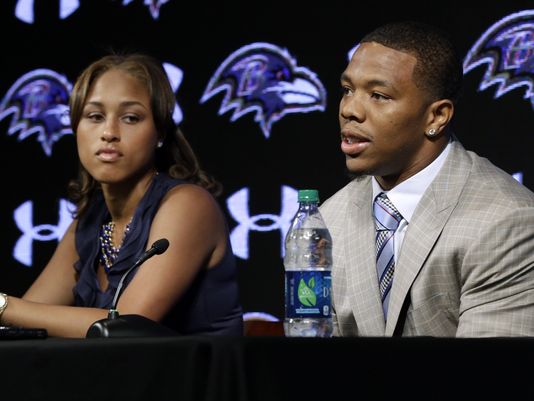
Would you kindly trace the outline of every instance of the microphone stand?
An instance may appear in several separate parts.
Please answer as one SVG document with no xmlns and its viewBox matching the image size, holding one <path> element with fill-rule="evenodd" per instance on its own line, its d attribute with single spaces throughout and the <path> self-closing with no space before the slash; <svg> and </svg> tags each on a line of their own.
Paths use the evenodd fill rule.
<svg viewBox="0 0 534 401">
<path fill-rule="evenodd" d="M 122 277 L 119 283 L 107 318 L 96 321 L 89 328 L 85 338 L 112 338 L 163 336 L 175 336 L 179 334 L 175 331 L 150 319 L 138 314 L 119 315 L 117 308 L 118 299 L 122 289 L 124 281 L 131 271 L 139 266 L 152 256 L 165 252 L 169 244 L 168 240 L 164 239 L 160 239 L 153 244 L 151 248 L 142 255 L 126 272 Z"/>
</svg>

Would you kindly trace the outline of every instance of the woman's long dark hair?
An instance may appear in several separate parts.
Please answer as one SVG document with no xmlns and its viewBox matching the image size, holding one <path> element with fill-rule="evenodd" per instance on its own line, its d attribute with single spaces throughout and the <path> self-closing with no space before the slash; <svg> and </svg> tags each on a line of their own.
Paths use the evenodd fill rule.
<svg viewBox="0 0 534 401">
<path fill-rule="evenodd" d="M 167 172 L 171 177 L 188 180 L 203 187 L 216 196 L 221 192 L 221 185 L 208 174 L 201 169 L 197 158 L 186 138 L 176 125 L 172 117 L 176 100 L 167 76 L 161 64 L 150 56 L 142 54 L 129 54 L 127 55 L 108 55 L 94 62 L 83 71 L 77 80 L 73 88 L 70 99 L 70 118 L 73 131 L 77 130 L 89 92 L 95 80 L 107 71 L 114 69 L 120 69 L 130 74 L 146 86 L 151 100 L 151 106 L 155 125 L 163 144 L 161 148 L 157 148 L 155 158 L 157 172 Z M 70 183 L 68 188 L 70 197 L 77 205 L 76 218 L 84 214 L 95 191 L 101 189 L 99 185 L 80 163 L 78 177 Z"/>
</svg>

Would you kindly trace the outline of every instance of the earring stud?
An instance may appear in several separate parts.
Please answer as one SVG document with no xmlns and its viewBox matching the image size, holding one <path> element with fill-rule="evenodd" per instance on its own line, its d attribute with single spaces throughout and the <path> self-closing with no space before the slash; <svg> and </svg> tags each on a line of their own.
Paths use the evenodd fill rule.
<svg viewBox="0 0 534 401">
<path fill-rule="evenodd" d="M 163 140 L 159 140 L 157 143 L 157 148 L 161 148 L 163 145 Z"/>
<path fill-rule="evenodd" d="M 433 137 L 437 135 L 437 130 L 433 128 L 432 128 L 428 130 L 427 135 L 427 136 L 432 137 Z"/>
</svg>

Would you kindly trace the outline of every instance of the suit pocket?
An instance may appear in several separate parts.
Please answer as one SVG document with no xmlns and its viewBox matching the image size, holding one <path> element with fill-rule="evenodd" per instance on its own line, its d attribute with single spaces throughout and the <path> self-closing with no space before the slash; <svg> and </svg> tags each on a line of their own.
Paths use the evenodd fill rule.
<svg viewBox="0 0 534 401">
<path fill-rule="evenodd" d="M 422 336 L 451 337 L 455 337 L 458 324 L 458 313 L 457 309 L 453 304 L 448 293 L 440 293 L 411 305 L 407 312 L 406 321 L 403 332 L 404 336 Z"/>
</svg>

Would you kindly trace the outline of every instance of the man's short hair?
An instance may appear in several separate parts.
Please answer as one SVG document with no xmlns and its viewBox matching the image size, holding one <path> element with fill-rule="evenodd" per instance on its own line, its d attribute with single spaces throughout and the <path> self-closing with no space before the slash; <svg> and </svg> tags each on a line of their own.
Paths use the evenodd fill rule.
<svg viewBox="0 0 534 401">
<path fill-rule="evenodd" d="M 387 47 L 413 55 L 417 60 L 413 76 L 416 86 L 427 92 L 431 100 L 448 99 L 456 103 L 459 97 L 463 78 L 463 67 L 454 47 L 447 34 L 435 27 L 421 22 L 411 21 L 404 21 L 386 24 L 365 35 L 360 43 L 375 42 Z"/>
</svg>

